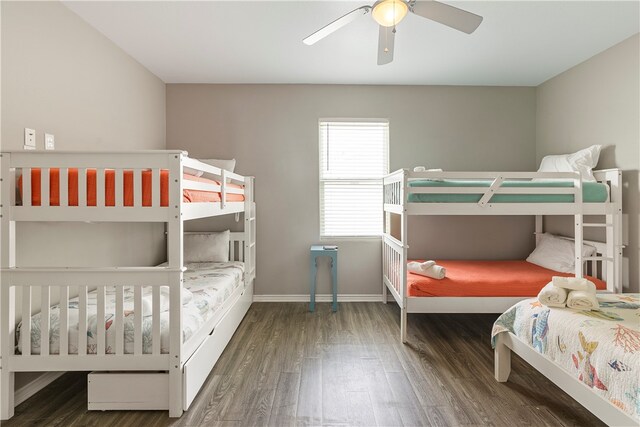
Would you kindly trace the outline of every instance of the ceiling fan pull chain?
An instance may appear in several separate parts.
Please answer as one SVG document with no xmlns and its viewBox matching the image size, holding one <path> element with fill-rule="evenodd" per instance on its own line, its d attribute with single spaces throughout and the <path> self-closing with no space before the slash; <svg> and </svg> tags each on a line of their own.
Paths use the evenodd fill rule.
<svg viewBox="0 0 640 427">
<path fill-rule="evenodd" d="M 388 45 L 389 45 L 388 40 L 388 28 L 385 28 L 385 45 L 384 52 L 387 53 L 389 52 Z"/>
</svg>

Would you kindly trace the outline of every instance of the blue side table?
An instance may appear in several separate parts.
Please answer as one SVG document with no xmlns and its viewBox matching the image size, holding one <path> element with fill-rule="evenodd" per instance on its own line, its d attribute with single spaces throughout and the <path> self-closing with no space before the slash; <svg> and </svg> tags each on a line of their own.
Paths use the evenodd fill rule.
<svg viewBox="0 0 640 427">
<path fill-rule="evenodd" d="M 337 248 L 333 249 L 326 249 L 321 245 L 313 245 L 310 249 L 311 258 L 310 273 L 311 277 L 310 278 L 311 287 L 310 294 L 310 311 L 313 312 L 315 308 L 315 299 L 317 279 L 317 257 L 322 256 L 327 256 L 331 258 L 331 268 L 332 280 L 333 298 L 332 311 L 337 312 L 337 260 L 338 252 Z"/>
</svg>

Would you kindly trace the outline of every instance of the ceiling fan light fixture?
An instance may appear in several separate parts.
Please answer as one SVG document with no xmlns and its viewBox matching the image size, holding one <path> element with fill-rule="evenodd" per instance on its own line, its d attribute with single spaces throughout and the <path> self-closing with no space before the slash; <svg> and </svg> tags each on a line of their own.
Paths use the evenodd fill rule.
<svg viewBox="0 0 640 427">
<path fill-rule="evenodd" d="M 373 5 L 372 15 L 375 21 L 380 25 L 386 27 L 391 27 L 396 25 L 408 14 L 408 4 L 403 0 L 380 0 Z"/>
</svg>

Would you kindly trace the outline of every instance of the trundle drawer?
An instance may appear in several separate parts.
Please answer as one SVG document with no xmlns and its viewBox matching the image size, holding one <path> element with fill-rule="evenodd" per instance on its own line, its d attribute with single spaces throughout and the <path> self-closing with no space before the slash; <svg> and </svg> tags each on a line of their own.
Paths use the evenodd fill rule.
<svg viewBox="0 0 640 427">
<path fill-rule="evenodd" d="M 93 372 L 88 375 L 88 410 L 169 410 L 169 373 L 144 372 Z"/>
</svg>

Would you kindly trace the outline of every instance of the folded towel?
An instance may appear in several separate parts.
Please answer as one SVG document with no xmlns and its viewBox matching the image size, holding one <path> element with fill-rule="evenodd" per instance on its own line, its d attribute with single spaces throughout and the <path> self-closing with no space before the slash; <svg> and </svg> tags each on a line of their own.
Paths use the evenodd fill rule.
<svg viewBox="0 0 640 427">
<path fill-rule="evenodd" d="M 542 288 L 538 295 L 538 299 L 540 303 L 546 306 L 553 307 L 565 307 L 565 303 L 567 298 L 567 292 L 564 288 L 560 288 L 553 285 L 553 282 L 549 282 L 546 286 Z"/>
<path fill-rule="evenodd" d="M 422 270 L 422 266 L 420 262 L 412 261 L 407 264 L 407 269 L 410 271 L 418 271 Z"/>
<path fill-rule="evenodd" d="M 427 170 L 426 167 L 422 166 L 418 166 L 414 167 L 413 171 L 416 172 L 425 172 Z"/>
<path fill-rule="evenodd" d="M 569 292 L 566 303 L 568 308 L 579 310 L 587 311 L 592 310 L 599 310 L 599 304 L 596 297 L 595 293 L 588 291 L 573 290 Z"/>
<path fill-rule="evenodd" d="M 436 265 L 436 262 L 432 260 L 429 260 L 421 263 L 421 268 L 424 270 L 426 270 Z"/>
<path fill-rule="evenodd" d="M 409 272 L 410 271 L 420 271 L 420 270 L 424 271 L 436 264 L 434 260 L 430 260 L 428 261 L 422 262 L 412 261 L 407 264 Z"/>
<path fill-rule="evenodd" d="M 420 263 L 414 263 L 419 265 L 418 266 L 414 265 L 410 265 L 413 263 L 408 263 L 408 271 L 412 272 L 412 273 L 436 279 L 441 279 L 445 278 L 446 274 L 446 270 L 444 267 L 437 265 L 433 265 L 428 268 L 424 269 L 419 267 Z"/>
<path fill-rule="evenodd" d="M 572 277 L 563 277 L 555 276 L 551 278 L 554 286 L 562 288 L 569 290 L 575 290 L 589 292 L 595 295 L 596 287 L 594 283 L 584 278 Z"/>
</svg>

